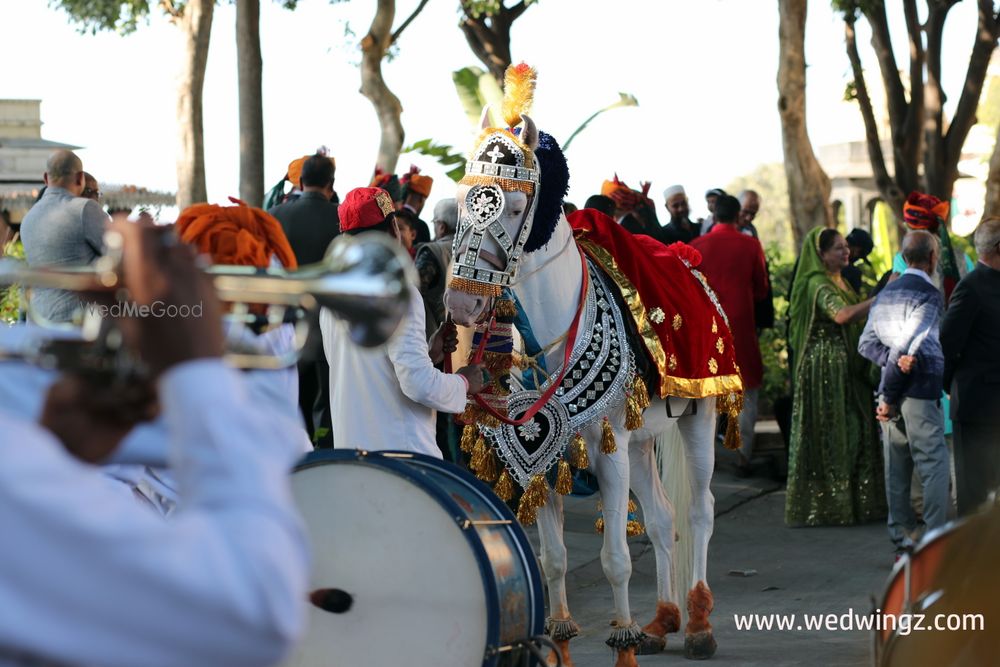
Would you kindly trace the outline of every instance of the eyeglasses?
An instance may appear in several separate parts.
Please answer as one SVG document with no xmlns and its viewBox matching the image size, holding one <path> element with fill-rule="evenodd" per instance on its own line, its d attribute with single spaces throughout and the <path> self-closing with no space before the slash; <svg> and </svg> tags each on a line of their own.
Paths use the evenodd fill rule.
<svg viewBox="0 0 1000 667">
<path fill-rule="evenodd" d="M 100 200 L 103 198 L 103 193 L 98 190 L 89 188 L 84 188 L 81 194 L 82 197 L 91 199 Z"/>
</svg>

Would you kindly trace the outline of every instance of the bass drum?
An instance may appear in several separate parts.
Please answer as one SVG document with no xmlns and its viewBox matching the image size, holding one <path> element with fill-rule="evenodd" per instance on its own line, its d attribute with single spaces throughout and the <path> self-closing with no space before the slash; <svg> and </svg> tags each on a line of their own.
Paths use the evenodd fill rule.
<svg viewBox="0 0 1000 667">
<path fill-rule="evenodd" d="M 313 551 L 308 632 L 285 667 L 455 667 L 496 666 L 501 655 L 509 655 L 517 642 L 543 633 L 544 615 L 540 573 L 527 538 L 510 510 L 491 490 L 461 468 L 430 457 L 409 453 L 326 450 L 310 453 L 292 474 L 292 492 L 307 525 Z"/>
</svg>

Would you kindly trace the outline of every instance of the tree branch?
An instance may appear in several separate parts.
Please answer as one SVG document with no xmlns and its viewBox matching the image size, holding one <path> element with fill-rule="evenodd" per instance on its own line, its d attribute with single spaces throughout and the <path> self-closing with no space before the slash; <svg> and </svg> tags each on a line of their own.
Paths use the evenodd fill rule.
<svg viewBox="0 0 1000 667">
<path fill-rule="evenodd" d="M 965 82 L 957 107 L 946 137 L 946 151 L 949 161 L 956 164 L 969 131 L 975 123 L 978 104 L 990 60 L 1000 34 L 1000 13 L 994 15 L 993 0 L 978 0 L 979 18 L 975 41 L 967 71 Z"/>
<path fill-rule="evenodd" d="M 504 11 L 508 14 L 510 23 L 512 23 L 524 13 L 528 7 L 528 3 L 524 0 L 522 0 L 515 5 L 509 8 L 503 8 L 502 11 Z"/>
<path fill-rule="evenodd" d="M 402 33 L 423 9 L 429 0 L 421 0 L 418 6 L 402 24 L 392 34 L 389 43 L 390 45 L 395 43 L 399 38 Z"/>
<path fill-rule="evenodd" d="M 173 19 L 180 19 L 183 11 L 177 8 L 172 0 L 160 0 L 159 5 L 164 12 Z"/>
<path fill-rule="evenodd" d="M 877 5 L 864 13 L 872 29 L 872 46 L 875 51 L 886 92 L 888 109 L 891 127 L 894 135 L 901 133 L 908 109 L 907 101 L 897 62 L 892 47 L 891 36 L 884 2 L 878 2 Z"/>
<path fill-rule="evenodd" d="M 893 208 L 899 218 L 900 217 L 903 198 L 897 185 L 888 173 L 871 102 L 864 78 L 864 74 L 857 46 L 854 18 L 845 18 L 845 35 L 846 49 L 852 68 L 857 98 L 865 126 L 866 140 L 877 187 L 882 195 Z"/>
</svg>

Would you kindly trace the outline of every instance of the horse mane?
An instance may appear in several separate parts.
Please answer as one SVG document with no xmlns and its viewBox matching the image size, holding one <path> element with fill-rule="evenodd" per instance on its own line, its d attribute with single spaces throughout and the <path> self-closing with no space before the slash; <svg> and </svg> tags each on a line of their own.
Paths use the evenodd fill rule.
<svg viewBox="0 0 1000 667">
<path fill-rule="evenodd" d="M 539 139 L 535 154 L 541 175 L 541 182 L 539 186 L 538 200 L 531 229 L 524 248 L 525 253 L 532 252 L 541 248 L 549 242 L 563 213 L 563 199 L 568 192 L 569 172 L 566 158 L 554 137 L 539 130 Z"/>
</svg>

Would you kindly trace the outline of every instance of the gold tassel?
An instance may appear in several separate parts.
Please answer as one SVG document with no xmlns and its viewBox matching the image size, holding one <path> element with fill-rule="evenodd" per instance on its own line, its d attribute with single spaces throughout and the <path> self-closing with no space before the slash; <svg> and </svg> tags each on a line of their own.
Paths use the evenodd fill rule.
<svg viewBox="0 0 1000 667">
<path fill-rule="evenodd" d="M 742 442 L 741 435 L 739 429 L 739 412 L 734 413 L 728 413 L 726 431 L 723 443 L 726 450 L 736 450 L 740 449 Z"/>
<path fill-rule="evenodd" d="M 476 473 L 478 478 L 482 479 L 482 470 L 486 464 L 486 459 L 490 453 L 486 445 L 484 437 L 481 434 L 477 439 L 474 446 L 469 466 L 472 471 Z"/>
<path fill-rule="evenodd" d="M 595 532 L 599 534 L 603 534 L 605 526 L 603 517 L 599 517 L 595 522 Z"/>
<path fill-rule="evenodd" d="M 568 495 L 572 490 L 572 476 L 569 465 L 565 459 L 561 459 L 558 464 L 558 469 L 557 480 L 555 488 L 556 492 L 562 495 Z"/>
<path fill-rule="evenodd" d="M 537 510 L 544 505 L 547 499 L 548 491 L 548 485 L 543 475 L 536 475 L 529 484 L 521 498 L 518 509 L 517 516 L 518 521 L 524 525 L 529 526 L 534 524 L 537 519 Z"/>
<path fill-rule="evenodd" d="M 493 449 L 488 447 L 479 473 L 479 477 L 482 481 L 491 483 L 497 481 L 498 477 L 498 467 L 497 456 Z"/>
<path fill-rule="evenodd" d="M 633 513 L 637 511 L 637 506 L 635 502 L 631 497 L 628 502 L 627 510 L 629 513 Z"/>
<path fill-rule="evenodd" d="M 645 531 L 642 523 L 637 520 L 629 520 L 626 527 L 627 537 L 635 537 L 643 534 Z"/>
<path fill-rule="evenodd" d="M 578 469 L 586 469 L 590 467 L 590 463 L 585 440 L 581 434 L 577 433 L 572 440 L 570 445 L 571 451 L 572 464 Z"/>
<path fill-rule="evenodd" d="M 461 451 L 468 454 L 472 453 L 478 434 L 478 428 L 470 423 L 464 427 L 460 443 L 460 447 Z"/>
<path fill-rule="evenodd" d="M 514 487 L 512 478 L 506 468 L 500 473 L 499 479 L 494 487 L 494 491 L 499 498 L 504 502 L 508 502 L 514 498 Z"/>
<path fill-rule="evenodd" d="M 626 416 L 625 421 L 625 427 L 630 431 L 634 431 L 643 427 L 644 423 L 643 413 L 637 397 L 634 393 L 626 398 L 625 412 Z"/>
<path fill-rule="evenodd" d="M 508 299 L 501 299 L 496 302 L 495 313 L 498 318 L 515 318 L 517 315 L 517 311 L 515 301 Z"/>
<path fill-rule="evenodd" d="M 636 375 L 633 385 L 633 394 L 636 399 L 636 403 L 641 410 L 644 410 L 649 407 L 650 403 L 649 392 L 646 384 L 641 376 Z"/>
<path fill-rule="evenodd" d="M 607 417 L 605 417 L 602 423 L 602 430 L 601 451 L 605 454 L 611 454 L 617 452 L 617 447 L 613 430 Z"/>
</svg>

